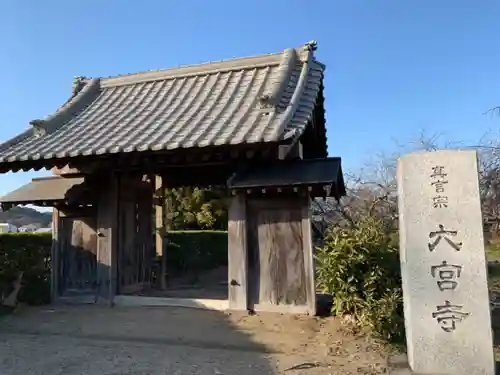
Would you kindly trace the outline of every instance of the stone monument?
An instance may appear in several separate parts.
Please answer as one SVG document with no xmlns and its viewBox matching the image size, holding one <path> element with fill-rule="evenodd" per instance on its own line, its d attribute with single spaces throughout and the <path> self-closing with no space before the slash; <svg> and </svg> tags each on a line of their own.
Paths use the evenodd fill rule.
<svg viewBox="0 0 500 375">
<path fill-rule="evenodd" d="M 398 162 L 397 172 L 401 261 L 408 360 L 411 371 L 417 374 L 484 375 L 493 375 L 495 371 L 487 274 L 479 193 L 477 155 L 473 150 L 440 150 L 431 152 L 417 152 L 401 157 Z"/>
</svg>

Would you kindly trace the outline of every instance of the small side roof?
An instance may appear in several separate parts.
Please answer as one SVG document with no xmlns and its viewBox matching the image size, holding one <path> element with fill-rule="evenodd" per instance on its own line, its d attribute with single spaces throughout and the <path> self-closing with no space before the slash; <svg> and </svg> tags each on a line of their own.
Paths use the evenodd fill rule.
<svg viewBox="0 0 500 375">
<path fill-rule="evenodd" d="M 302 135 L 311 119 L 322 90 L 324 65 L 315 60 L 313 53 L 317 43 L 311 42 L 299 48 L 290 48 L 278 53 L 162 70 L 102 78 L 77 77 L 74 84 L 72 97 L 54 114 L 43 120 L 34 120 L 26 131 L 0 145 L 0 163 L 7 163 L 64 159 L 85 156 L 150 151 L 173 150 L 183 148 L 277 142 L 293 139 Z M 326 140 L 322 140 L 325 144 L 317 147 L 326 149 Z"/>
<path fill-rule="evenodd" d="M 0 203 L 2 206 L 31 204 L 44 203 L 48 203 L 66 200 L 68 192 L 74 187 L 84 183 L 84 177 L 70 177 L 66 178 L 55 176 L 57 177 L 38 178 L 16 190 L 15 190 L 0 198 Z"/>
<path fill-rule="evenodd" d="M 341 165 L 341 158 L 337 157 L 329 157 L 331 158 L 313 159 L 300 159 L 280 160 L 270 163 L 252 165 L 247 169 L 235 174 L 228 182 L 228 187 L 232 189 L 245 189 L 260 188 L 283 187 L 301 187 L 303 186 L 320 188 L 321 191 L 324 186 L 331 186 L 330 195 L 338 199 L 346 194 L 346 192 Z M 329 194 L 318 194 L 318 189 L 315 189 L 315 196 L 327 195 Z"/>
</svg>

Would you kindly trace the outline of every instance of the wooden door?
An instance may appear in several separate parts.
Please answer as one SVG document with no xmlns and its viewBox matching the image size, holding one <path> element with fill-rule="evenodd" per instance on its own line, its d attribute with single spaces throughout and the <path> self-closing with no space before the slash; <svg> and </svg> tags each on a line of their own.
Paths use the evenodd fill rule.
<svg viewBox="0 0 500 375">
<path fill-rule="evenodd" d="M 61 217 L 60 221 L 59 268 L 59 295 L 62 297 L 95 296 L 97 289 L 97 237 L 95 229 L 95 218 L 88 218 Z"/>
<path fill-rule="evenodd" d="M 286 200 L 271 201 L 265 200 L 259 201 L 249 202 L 248 229 L 249 277 L 249 298 L 250 308 L 255 308 L 256 305 L 285 305 L 290 306 L 307 304 L 306 281 L 302 231 L 302 209 L 297 203 Z"/>
<path fill-rule="evenodd" d="M 152 217 L 153 213 L 152 190 L 150 185 L 133 179 L 133 177 L 122 177 L 120 188 L 119 221 L 119 237 L 120 239 L 118 253 L 118 293 L 123 294 L 133 294 L 140 293 L 148 289 L 151 283 L 151 266 L 154 255 L 152 249 Z"/>
</svg>

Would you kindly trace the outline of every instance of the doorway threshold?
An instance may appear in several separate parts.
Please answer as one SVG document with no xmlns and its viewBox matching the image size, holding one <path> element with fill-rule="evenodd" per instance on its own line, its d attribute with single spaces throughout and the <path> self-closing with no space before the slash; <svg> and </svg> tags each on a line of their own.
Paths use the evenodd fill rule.
<svg viewBox="0 0 500 375">
<path fill-rule="evenodd" d="M 114 299 L 114 306 L 138 306 L 151 307 L 158 306 L 181 307 L 204 309 L 220 311 L 225 311 L 229 309 L 229 300 L 205 299 L 181 298 L 159 297 L 140 296 L 118 295 Z"/>
</svg>

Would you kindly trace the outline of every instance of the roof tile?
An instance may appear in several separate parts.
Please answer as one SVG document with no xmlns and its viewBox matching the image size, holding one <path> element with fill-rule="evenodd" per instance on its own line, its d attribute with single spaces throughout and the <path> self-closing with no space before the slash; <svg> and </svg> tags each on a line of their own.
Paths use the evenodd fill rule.
<svg viewBox="0 0 500 375">
<path fill-rule="evenodd" d="M 42 132 L 28 131 L 0 145 L 0 162 L 8 162 L 151 150 L 168 150 L 216 145 L 280 141 L 293 130 L 300 136 L 312 114 L 323 76 L 324 66 L 313 59 L 310 46 L 299 49 L 288 49 L 281 53 L 178 68 L 113 77 L 87 81 L 87 85 L 93 84 L 92 90 L 86 86 L 63 106 L 64 116 L 57 112 L 46 121 L 37 120 L 37 126 L 42 126 Z"/>
</svg>

